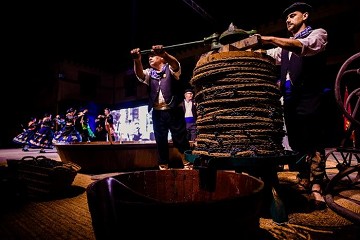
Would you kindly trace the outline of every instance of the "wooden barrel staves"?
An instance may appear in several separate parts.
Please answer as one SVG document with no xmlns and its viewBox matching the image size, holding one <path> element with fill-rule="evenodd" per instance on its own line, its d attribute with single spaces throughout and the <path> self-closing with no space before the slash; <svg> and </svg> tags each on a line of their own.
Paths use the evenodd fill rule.
<svg viewBox="0 0 360 240">
<path fill-rule="evenodd" d="M 215 171 L 215 188 L 211 191 L 201 188 L 203 184 L 198 171 L 173 169 L 168 171 L 153 170 L 141 171 L 122 174 L 112 177 L 105 178 L 94 182 L 87 187 L 87 198 L 95 234 L 97 239 L 119 238 L 123 235 L 130 235 L 134 238 L 141 236 L 145 233 L 148 237 L 156 237 L 160 239 L 168 238 L 167 231 L 172 231 L 179 237 L 187 237 L 196 233 L 203 237 L 210 237 L 219 234 L 225 239 L 236 236 L 242 239 L 256 239 L 260 229 L 260 212 L 263 196 L 264 183 L 260 179 L 244 174 L 226 171 Z M 137 231 L 132 231 L 136 227 Z"/>
<path fill-rule="evenodd" d="M 197 144 L 192 154 L 215 157 L 248 157 L 280 155 L 284 153 L 282 142 L 284 136 L 283 123 L 283 112 L 280 100 L 281 96 L 277 83 L 276 67 L 273 59 L 261 53 L 250 51 L 229 51 L 203 55 L 198 62 L 193 72 L 193 76 L 190 82 L 196 91 L 195 98 L 198 104 L 197 110 L 198 114 L 197 125 L 198 131 Z"/>
</svg>

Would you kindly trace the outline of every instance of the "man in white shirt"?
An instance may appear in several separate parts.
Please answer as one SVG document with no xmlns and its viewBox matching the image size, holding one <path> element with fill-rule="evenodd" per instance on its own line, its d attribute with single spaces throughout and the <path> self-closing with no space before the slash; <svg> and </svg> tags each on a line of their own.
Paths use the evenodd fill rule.
<svg viewBox="0 0 360 240">
<path fill-rule="evenodd" d="M 271 44 L 277 47 L 267 50 L 267 54 L 273 57 L 276 61 L 276 63 L 281 65 L 281 71 L 279 84 L 283 95 L 284 105 L 284 115 L 288 138 L 291 149 L 300 153 L 302 160 L 299 160 L 296 166 L 299 172 L 298 178 L 300 187 L 311 192 L 315 209 L 325 209 L 326 205 L 322 195 L 321 184 L 322 186 L 325 170 L 325 153 L 321 138 L 323 122 L 321 118 L 323 116 L 322 112 L 322 98 L 324 89 L 326 60 L 325 51 L 327 44 L 327 34 L 326 30 L 319 28 L 313 29 L 309 24 L 309 17 L 312 10 L 311 6 L 302 2 L 296 2 L 284 10 L 283 14 L 286 20 L 287 30 L 293 35 L 289 38 L 269 36 L 260 36 L 262 44 Z"/>
<path fill-rule="evenodd" d="M 197 134 L 196 121 L 197 117 L 196 106 L 195 102 L 193 98 L 194 97 L 194 93 L 192 89 L 186 89 L 184 95 L 183 107 L 185 114 L 186 127 L 187 131 L 188 140 L 193 141 L 195 141 Z"/>
</svg>

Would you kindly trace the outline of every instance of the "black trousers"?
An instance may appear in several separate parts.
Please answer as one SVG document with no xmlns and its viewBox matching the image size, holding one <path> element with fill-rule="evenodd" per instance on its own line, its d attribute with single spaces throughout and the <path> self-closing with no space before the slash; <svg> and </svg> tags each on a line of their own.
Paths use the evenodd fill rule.
<svg viewBox="0 0 360 240">
<path fill-rule="evenodd" d="M 299 152 L 301 156 L 305 156 L 298 162 L 295 167 L 299 172 L 299 177 L 303 179 L 309 179 L 313 183 L 321 183 L 325 174 L 325 150 L 323 144 L 323 131 L 322 127 L 324 124 L 321 118 L 320 112 L 304 115 L 296 113 L 293 109 L 287 109 L 284 113 L 285 122 L 288 136 L 289 144 L 292 150 Z"/>
<path fill-rule="evenodd" d="M 174 145 L 179 151 L 180 153 L 184 153 L 184 151 L 190 149 L 190 144 L 187 138 L 187 133 L 183 110 L 180 106 L 172 109 L 166 110 L 153 110 L 152 115 L 155 140 L 157 144 L 158 156 L 158 164 L 169 164 L 169 150 L 168 135 L 170 130 L 172 140 Z"/>
</svg>

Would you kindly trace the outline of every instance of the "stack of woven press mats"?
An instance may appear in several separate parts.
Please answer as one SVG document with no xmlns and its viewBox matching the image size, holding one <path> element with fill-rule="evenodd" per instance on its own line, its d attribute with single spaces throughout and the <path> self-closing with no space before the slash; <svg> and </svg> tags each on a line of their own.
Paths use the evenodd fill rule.
<svg viewBox="0 0 360 240">
<path fill-rule="evenodd" d="M 282 106 L 280 101 L 281 95 L 276 82 L 276 67 L 273 59 L 261 53 L 252 51 L 230 51 L 209 54 L 201 58 L 194 69 L 191 84 L 196 90 L 195 99 L 198 105 L 198 114 L 197 125 L 198 131 L 197 144 L 192 154 L 219 157 L 238 157 L 279 155 L 284 152 L 282 141 L 284 135 L 283 124 Z"/>
</svg>

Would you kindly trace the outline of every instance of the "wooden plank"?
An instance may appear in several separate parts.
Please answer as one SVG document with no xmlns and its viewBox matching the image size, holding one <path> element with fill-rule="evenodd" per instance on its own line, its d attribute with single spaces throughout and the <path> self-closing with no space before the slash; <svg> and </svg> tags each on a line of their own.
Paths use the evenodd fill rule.
<svg viewBox="0 0 360 240">
<path fill-rule="evenodd" d="M 255 47 L 259 47 L 261 45 L 260 41 L 259 36 L 255 35 L 238 41 L 230 44 L 223 45 L 220 50 L 219 52 L 237 51 L 242 50 L 247 50 Z"/>
</svg>

